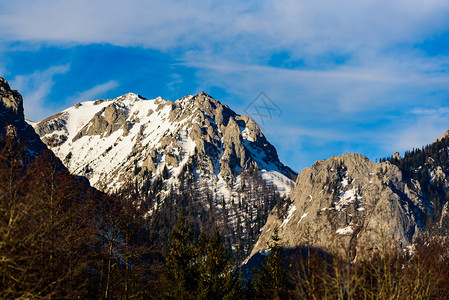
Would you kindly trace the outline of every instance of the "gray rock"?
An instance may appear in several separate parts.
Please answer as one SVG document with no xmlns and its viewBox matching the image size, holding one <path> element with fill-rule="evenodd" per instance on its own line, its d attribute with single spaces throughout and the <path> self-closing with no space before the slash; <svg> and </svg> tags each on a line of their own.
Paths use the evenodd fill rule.
<svg viewBox="0 0 449 300">
<path fill-rule="evenodd" d="M 74 142 L 84 136 L 100 135 L 102 137 L 107 137 L 117 130 L 122 129 L 125 135 L 127 135 L 130 129 L 134 125 L 128 121 L 128 112 L 126 108 L 118 102 L 114 102 L 103 109 L 99 112 L 91 119 L 89 123 L 84 126 L 73 139 L 73 143 Z M 42 127 L 46 126 L 46 122 L 40 122 L 38 127 L 39 133 Z"/>
<path fill-rule="evenodd" d="M 10 137 L 18 140 L 24 143 L 29 152 L 30 156 L 41 153 L 46 147 L 41 141 L 31 126 L 25 121 L 22 97 L 18 91 L 11 89 L 6 79 L 0 77 L 0 136 L 8 135 Z"/>
<path fill-rule="evenodd" d="M 353 260 L 359 258 L 381 249 L 386 243 L 392 246 L 404 247 L 411 244 L 416 237 L 421 231 L 420 225 L 424 222 L 425 209 L 421 199 L 421 188 L 417 182 L 406 182 L 403 178 L 401 171 L 395 166 L 389 163 L 375 163 L 358 154 L 346 154 L 323 161 L 318 161 L 310 168 L 305 168 L 298 177 L 295 187 L 290 196 L 290 200 L 274 209 L 271 213 L 260 237 L 251 255 L 265 249 L 275 227 L 277 227 L 284 246 L 289 247 L 294 247 L 302 245 L 311 245 L 320 247 L 326 250 L 350 254 Z"/>
</svg>

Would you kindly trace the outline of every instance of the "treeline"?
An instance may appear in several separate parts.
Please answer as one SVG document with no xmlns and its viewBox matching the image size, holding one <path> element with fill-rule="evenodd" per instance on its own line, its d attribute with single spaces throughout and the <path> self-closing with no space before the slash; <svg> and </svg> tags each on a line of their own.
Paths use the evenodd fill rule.
<svg viewBox="0 0 449 300">
<path fill-rule="evenodd" d="M 109 196 L 92 189 L 85 180 L 70 175 L 57 158 L 49 151 L 42 154 L 39 158 L 30 160 L 30 156 L 25 147 L 10 139 L 0 139 L 0 299 L 97 298 L 109 298 L 113 295 L 124 295 L 135 292 L 134 285 L 144 279 L 145 273 L 142 268 L 145 255 L 148 251 L 140 223 L 142 219 L 139 209 L 134 203 L 131 195 L 120 197 Z"/>
<path fill-rule="evenodd" d="M 276 232 L 272 235 L 272 242 L 267 253 L 262 262 L 262 268 L 255 274 L 251 289 L 250 298 L 261 299 L 407 299 L 448 299 L 449 291 L 449 243 L 447 239 L 439 237 L 437 233 L 429 234 L 417 241 L 415 245 L 407 249 L 396 248 L 397 244 L 386 237 L 380 242 L 378 252 L 353 260 L 349 252 L 342 256 L 337 242 L 334 248 L 329 253 L 317 248 L 299 247 L 295 249 L 279 249 L 279 239 Z"/>
</svg>

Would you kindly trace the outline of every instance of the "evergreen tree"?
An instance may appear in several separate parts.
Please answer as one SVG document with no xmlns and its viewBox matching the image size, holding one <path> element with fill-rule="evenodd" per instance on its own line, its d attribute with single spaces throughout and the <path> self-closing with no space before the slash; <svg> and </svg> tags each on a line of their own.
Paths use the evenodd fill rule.
<svg viewBox="0 0 449 300">
<path fill-rule="evenodd" d="M 194 237 L 193 230 L 187 225 L 185 217 L 182 212 L 179 216 L 175 227 L 169 235 L 168 245 L 169 249 L 166 258 L 166 262 L 164 267 L 166 279 L 168 282 L 168 289 L 165 295 L 179 299 L 185 299 L 194 298 L 198 287 L 199 270 L 198 265 L 198 260 L 199 252 L 194 242 Z"/>
<path fill-rule="evenodd" d="M 162 172 L 162 178 L 166 180 L 167 179 L 169 178 L 169 171 L 166 165 L 165 165 Z"/>
<path fill-rule="evenodd" d="M 201 269 L 201 274 L 200 297 L 204 299 L 239 299 L 242 295 L 242 283 L 239 275 L 232 271 L 233 267 L 230 253 L 224 248 L 223 239 L 216 226 L 213 233 L 213 235 L 207 239 L 206 244 L 202 251 L 203 257 Z"/>
<path fill-rule="evenodd" d="M 268 254 L 265 258 L 265 264 L 262 264 L 260 268 L 255 275 L 253 284 L 254 286 L 256 297 L 266 299 L 283 299 L 288 298 L 288 293 L 290 282 L 288 274 L 285 268 L 285 262 L 282 255 L 282 249 L 280 245 L 280 239 L 278 233 L 278 228 L 275 228 L 272 237 L 271 235 L 272 243 L 268 243 Z"/>
</svg>

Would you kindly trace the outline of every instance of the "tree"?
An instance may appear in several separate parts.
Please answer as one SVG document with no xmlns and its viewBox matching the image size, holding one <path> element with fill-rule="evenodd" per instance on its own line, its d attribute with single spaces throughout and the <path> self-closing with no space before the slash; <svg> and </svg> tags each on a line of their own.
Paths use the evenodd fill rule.
<svg viewBox="0 0 449 300">
<path fill-rule="evenodd" d="M 166 180 L 169 178 L 169 171 L 166 165 L 165 165 L 162 172 L 162 178 Z"/>
<path fill-rule="evenodd" d="M 164 266 L 165 274 L 165 280 L 168 281 L 168 289 L 165 293 L 171 297 L 185 299 L 193 298 L 196 293 L 198 286 L 199 271 L 198 260 L 199 252 L 196 247 L 193 232 L 193 230 L 187 225 L 185 217 L 181 211 L 175 227 L 169 235 L 168 247 L 169 247 L 166 257 L 166 262 Z"/>
<path fill-rule="evenodd" d="M 144 258 L 149 252 L 145 237 L 146 233 L 144 223 L 144 212 L 142 209 L 140 197 L 135 192 L 135 188 L 132 183 L 128 183 L 119 191 L 111 195 L 102 195 L 100 200 L 97 205 L 98 240 L 97 239 L 96 248 L 98 252 L 96 259 L 96 268 L 98 275 L 98 287 L 97 298 L 107 299 L 117 297 L 123 299 L 133 298 L 144 293 L 144 285 L 145 273 L 149 268 Z"/>
<path fill-rule="evenodd" d="M 202 253 L 203 257 L 202 261 L 201 270 L 200 298 L 207 299 L 240 299 L 242 295 L 242 282 L 238 272 L 237 274 L 233 269 L 231 257 L 230 253 L 226 250 L 223 243 L 223 239 L 216 226 L 211 237 L 207 238 L 204 244 Z"/>
<path fill-rule="evenodd" d="M 44 152 L 41 157 L 30 160 L 23 148 L 17 141 L 7 139 L 0 141 L 0 261 L 0 298 L 46 298 L 50 297 L 63 298 L 81 297 L 86 295 L 88 279 L 86 275 L 90 248 L 94 235 L 91 230 L 89 206 L 86 202 L 86 196 L 79 187 L 80 181 L 69 174 L 51 152 Z"/>
<path fill-rule="evenodd" d="M 285 262 L 282 255 L 282 249 L 279 244 L 280 240 L 278 233 L 278 228 L 275 228 L 272 237 L 271 235 L 272 243 L 268 243 L 268 254 L 265 258 L 265 264 L 262 264 L 260 268 L 254 276 L 254 286 L 256 295 L 258 298 L 271 299 L 283 299 L 288 298 L 288 293 L 290 282 L 290 280 L 285 268 Z"/>
</svg>

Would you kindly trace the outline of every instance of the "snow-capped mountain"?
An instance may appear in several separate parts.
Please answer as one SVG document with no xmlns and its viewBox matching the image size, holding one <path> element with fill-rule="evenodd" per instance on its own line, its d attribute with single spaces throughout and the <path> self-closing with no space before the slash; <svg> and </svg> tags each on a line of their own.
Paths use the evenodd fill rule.
<svg viewBox="0 0 449 300">
<path fill-rule="evenodd" d="M 187 96 L 172 103 L 161 98 L 148 100 L 136 94 L 130 93 L 115 99 L 91 101 L 80 103 L 34 125 L 36 131 L 42 139 L 66 165 L 72 173 L 87 177 L 93 186 L 107 191 L 119 188 L 127 180 L 142 177 L 145 171 L 150 172 L 155 176 L 161 173 L 166 166 L 173 181 L 186 163 L 196 155 L 201 156 L 202 160 L 195 170 L 197 177 L 203 178 L 220 193 L 229 197 L 238 181 L 241 171 L 251 166 L 258 167 L 263 178 L 275 185 L 279 192 L 288 194 L 291 188 L 294 172 L 279 161 L 275 148 L 269 144 L 254 121 L 247 117 L 238 115 L 227 107 L 216 100 L 203 93 L 196 96 Z"/>
<path fill-rule="evenodd" d="M 149 213 L 157 211 L 172 190 L 186 190 L 185 184 L 194 189 L 194 198 L 199 199 L 216 216 L 226 215 L 226 222 L 221 216 L 218 224 L 229 223 L 229 232 L 237 232 L 240 225 L 246 222 L 247 228 L 243 228 L 242 233 L 259 229 L 253 227 L 255 219 L 262 226 L 266 218 L 261 215 L 261 210 L 265 216 L 275 203 L 270 193 L 276 191 L 282 195 L 287 195 L 293 186 L 295 173 L 280 162 L 276 150 L 266 139 L 255 122 L 248 117 L 238 115 L 228 107 L 204 93 L 193 96 L 188 96 L 173 102 L 159 98 L 148 100 L 136 94 L 130 93 L 114 99 L 82 102 L 40 122 L 33 125 L 40 137 L 63 162 L 72 173 L 88 178 L 92 185 L 103 191 L 112 192 L 131 182 L 146 194 L 151 194 Z"/>
</svg>

